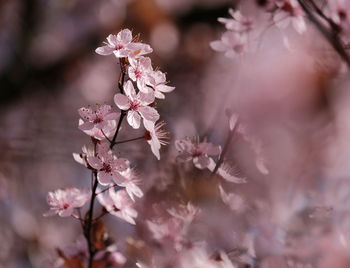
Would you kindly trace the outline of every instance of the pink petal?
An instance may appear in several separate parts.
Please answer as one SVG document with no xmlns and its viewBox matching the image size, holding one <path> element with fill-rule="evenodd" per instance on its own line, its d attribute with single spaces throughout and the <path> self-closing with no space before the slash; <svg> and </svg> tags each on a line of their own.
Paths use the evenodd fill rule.
<svg viewBox="0 0 350 268">
<path fill-rule="evenodd" d="M 174 87 L 169 86 L 165 85 L 161 85 L 163 84 L 159 85 L 156 87 L 156 90 L 163 92 L 166 92 L 167 93 L 172 91 L 176 88 Z"/>
<path fill-rule="evenodd" d="M 97 178 L 100 184 L 105 186 L 111 183 L 111 182 L 113 178 L 113 177 L 112 173 L 107 173 L 103 171 L 100 171 L 99 173 L 98 171 Z"/>
<path fill-rule="evenodd" d="M 221 41 L 212 41 L 211 43 L 210 41 L 210 46 L 213 50 L 221 52 L 223 52 L 229 49 L 230 48 Z"/>
<path fill-rule="evenodd" d="M 103 118 L 106 120 L 117 120 L 115 119 L 119 118 L 119 114 L 117 113 L 110 113 Z"/>
<path fill-rule="evenodd" d="M 87 131 L 90 130 L 94 128 L 94 124 L 91 122 L 87 122 L 83 123 L 79 125 L 79 129 L 83 131 Z"/>
<path fill-rule="evenodd" d="M 208 157 L 203 155 L 202 155 L 198 157 L 195 157 L 193 160 L 195 166 L 200 169 L 204 169 L 208 167 L 210 163 L 210 161 Z"/>
<path fill-rule="evenodd" d="M 117 36 L 115 35 L 110 34 L 107 38 L 108 43 L 114 48 L 117 44 L 118 46 L 118 43 Z"/>
<path fill-rule="evenodd" d="M 116 105 L 117 105 L 119 109 L 124 110 L 128 110 L 130 107 L 130 102 L 128 98 L 125 95 L 118 93 L 114 96 L 114 101 Z"/>
<path fill-rule="evenodd" d="M 136 98 L 136 92 L 134 88 L 133 83 L 132 84 L 131 80 L 128 80 L 124 85 L 124 91 L 127 97 L 132 101 L 134 101 Z"/>
<path fill-rule="evenodd" d="M 141 117 L 140 116 L 137 112 L 133 111 L 129 111 L 127 115 L 127 121 L 131 127 L 135 128 L 133 129 L 138 129 L 140 126 Z"/>
<path fill-rule="evenodd" d="M 115 48 L 112 48 L 106 45 L 107 46 L 98 47 L 95 51 L 97 54 L 105 56 L 107 55 L 111 55 L 113 53 L 114 49 Z"/>
<path fill-rule="evenodd" d="M 138 97 L 138 98 L 142 105 L 148 105 L 154 102 L 155 96 L 153 91 L 148 92 L 150 93 L 139 92 Z"/>
<path fill-rule="evenodd" d="M 66 209 L 59 211 L 59 216 L 64 217 L 68 217 L 72 215 L 74 208 L 70 206 L 71 207 L 69 207 Z"/>
<path fill-rule="evenodd" d="M 157 110 L 152 107 L 146 106 L 142 107 L 140 107 L 139 106 L 138 111 L 144 119 L 154 122 L 156 122 L 159 118 L 160 117 L 157 111 Z"/>
<path fill-rule="evenodd" d="M 97 157 L 92 156 L 89 156 L 88 155 L 87 160 L 91 167 L 92 167 L 97 170 L 101 169 L 103 165 L 101 160 Z"/>
<path fill-rule="evenodd" d="M 117 37 L 117 41 L 123 44 L 129 44 L 132 40 L 132 32 L 128 29 L 124 29 L 118 33 L 116 39 Z"/>
</svg>

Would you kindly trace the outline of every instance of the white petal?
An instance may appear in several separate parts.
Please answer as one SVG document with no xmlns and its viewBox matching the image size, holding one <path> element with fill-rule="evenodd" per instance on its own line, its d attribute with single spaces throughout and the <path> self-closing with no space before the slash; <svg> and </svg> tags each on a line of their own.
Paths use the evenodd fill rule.
<svg viewBox="0 0 350 268">
<path fill-rule="evenodd" d="M 163 92 L 166 92 L 167 93 L 172 91 L 176 88 L 174 87 L 169 86 L 165 85 L 161 85 L 163 84 L 159 85 L 156 87 L 156 90 Z"/>
<path fill-rule="evenodd" d="M 118 93 L 114 96 L 114 101 L 117 106 L 122 110 L 128 110 L 130 107 L 130 102 L 128 98 L 125 95 Z"/>
<path fill-rule="evenodd" d="M 98 171 L 97 178 L 100 184 L 105 186 L 111 183 L 111 182 L 113 178 L 112 173 L 107 173 L 103 171 L 100 171 L 99 173 Z"/>
<path fill-rule="evenodd" d="M 152 107 L 146 106 L 142 107 L 139 107 L 138 110 L 142 117 L 147 120 L 154 122 L 156 122 L 159 118 L 160 117 L 157 111 L 157 110 Z"/>
<path fill-rule="evenodd" d="M 229 47 L 221 41 L 212 41 L 211 43 L 210 41 L 210 46 L 213 50 L 221 52 L 223 52 L 229 49 Z"/>
<path fill-rule="evenodd" d="M 108 43 L 113 47 L 115 47 L 118 43 L 117 36 L 112 34 L 110 34 L 107 38 Z"/>
<path fill-rule="evenodd" d="M 132 40 L 132 32 L 128 29 L 124 29 L 118 33 L 117 36 L 117 40 L 123 44 L 127 44 L 131 42 Z"/>
<path fill-rule="evenodd" d="M 91 167 L 93 167 L 93 168 L 98 170 L 102 168 L 103 165 L 101 160 L 97 157 L 92 156 L 88 156 L 87 159 L 87 160 Z"/>
<path fill-rule="evenodd" d="M 127 115 L 127 121 L 131 127 L 135 128 L 133 129 L 138 129 L 140 126 L 141 117 L 140 116 L 137 112 L 133 111 L 129 111 Z"/>
<path fill-rule="evenodd" d="M 101 46 L 103 47 L 98 47 L 95 51 L 97 54 L 105 56 L 107 55 L 111 55 L 113 53 L 114 49 L 108 46 Z"/>
<path fill-rule="evenodd" d="M 134 101 L 136 98 L 136 92 L 132 82 L 130 81 L 132 80 L 128 80 L 124 85 L 124 91 L 127 97 L 132 101 Z"/>
</svg>

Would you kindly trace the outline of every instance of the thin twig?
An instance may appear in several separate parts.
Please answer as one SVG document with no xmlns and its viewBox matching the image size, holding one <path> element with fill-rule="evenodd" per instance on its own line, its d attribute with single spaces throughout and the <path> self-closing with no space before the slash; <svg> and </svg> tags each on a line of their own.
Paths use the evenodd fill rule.
<svg viewBox="0 0 350 268">
<path fill-rule="evenodd" d="M 222 152 L 218 161 L 213 171 L 212 172 L 213 176 L 216 173 L 223 162 L 224 160 L 224 158 L 229 148 L 229 146 L 231 142 L 235 132 L 239 125 L 239 122 L 237 118 L 237 121 L 233 129 L 231 130 L 229 130 L 228 136 L 224 145 Z"/>
<path fill-rule="evenodd" d="M 350 58 L 343 46 L 343 45 L 336 32 L 329 32 L 327 28 L 314 16 L 312 12 L 309 8 L 305 3 L 304 0 L 298 0 L 298 2 L 308 17 L 308 18 L 316 27 L 326 39 L 338 53 L 348 66 L 349 68 L 350 66 Z"/>
</svg>

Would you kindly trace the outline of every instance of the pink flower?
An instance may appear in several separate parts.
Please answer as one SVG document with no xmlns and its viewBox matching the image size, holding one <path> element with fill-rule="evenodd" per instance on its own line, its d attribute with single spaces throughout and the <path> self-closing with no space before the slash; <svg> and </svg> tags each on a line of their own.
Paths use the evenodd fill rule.
<svg viewBox="0 0 350 268">
<path fill-rule="evenodd" d="M 87 161 L 87 157 L 90 156 L 94 156 L 94 149 L 91 147 L 87 147 L 85 144 L 82 148 L 82 153 L 78 154 L 79 153 L 73 153 L 73 156 L 74 160 L 80 164 L 86 166 L 84 167 L 89 167 L 89 165 Z"/>
<path fill-rule="evenodd" d="M 245 32 L 252 30 L 253 20 L 242 15 L 240 11 L 239 10 L 235 11 L 233 9 L 229 9 L 229 13 L 232 17 L 232 19 L 230 18 L 218 18 L 218 21 L 224 24 L 225 24 L 226 29 L 236 32 L 240 33 Z"/>
<path fill-rule="evenodd" d="M 129 79 L 124 86 L 125 95 L 119 93 L 114 96 L 115 103 L 120 109 L 128 111 L 127 116 L 127 120 L 130 126 L 136 129 L 140 127 L 141 117 L 145 120 L 152 121 L 150 122 L 155 122 L 159 119 L 159 115 L 157 111 L 153 107 L 147 106 L 154 101 L 154 96 L 140 92 L 136 94 L 134 87 L 131 81 Z"/>
<path fill-rule="evenodd" d="M 82 207 L 90 198 L 90 192 L 84 189 L 84 190 L 76 188 L 69 188 L 65 189 L 58 189 L 53 192 L 49 192 L 47 196 L 47 201 L 50 206 L 50 210 L 43 215 L 46 216 L 51 216 L 57 214 L 62 217 L 67 217 L 72 215 L 74 209 Z"/>
<path fill-rule="evenodd" d="M 222 35 L 221 40 L 213 41 L 210 44 L 211 48 L 214 50 L 221 52 L 225 52 L 225 56 L 230 58 L 234 58 L 242 54 L 246 49 L 247 41 L 247 37 L 245 34 L 241 34 L 231 31 L 227 31 Z"/>
<path fill-rule="evenodd" d="M 125 180 L 119 183 L 118 182 L 118 186 L 125 187 L 125 189 L 128 194 L 133 201 L 135 201 L 134 196 L 140 198 L 143 196 L 143 192 L 142 191 L 138 186 L 139 180 L 135 173 L 133 169 L 128 168 L 126 171 L 122 172 L 123 177 L 124 175 Z"/>
<path fill-rule="evenodd" d="M 133 58 L 130 58 L 129 61 L 130 65 L 128 69 L 128 74 L 131 80 L 138 83 L 137 84 L 138 89 L 144 93 L 150 93 L 150 89 L 146 86 L 146 81 L 148 76 L 153 70 L 151 63 L 151 59 L 148 57 L 141 57 L 137 59 Z"/>
<path fill-rule="evenodd" d="M 221 146 L 215 146 L 211 143 L 205 142 L 199 142 L 197 137 L 197 139 L 191 141 L 190 139 L 177 140 L 175 143 L 175 148 L 179 151 L 179 155 L 177 156 L 177 160 L 182 162 L 189 161 L 193 160 L 195 166 L 200 169 L 208 168 L 212 159 L 208 156 L 215 156 L 221 153 Z"/>
<path fill-rule="evenodd" d="M 165 97 L 163 93 L 168 93 L 174 90 L 176 88 L 166 85 L 166 77 L 164 73 L 158 70 L 159 71 L 154 71 L 149 74 L 147 83 L 147 87 L 149 87 L 153 89 L 155 97 L 159 99 L 164 99 Z"/>
<path fill-rule="evenodd" d="M 87 160 L 91 167 L 97 170 L 97 179 L 101 185 L 107 185 L 113 181 L 116 183 L 119 183 L 125 180 L 124 176 L 120 173 L 126 170 L 129 166 L 129 160 L 122 158 L 117 158 L 112 152 L 109 148 L 109 144 L 104 143 L 98 146 L 97 156 L 87 156 Z"/>
<path fill-rule="evenodd" d="M 167 145 L 168 143 L 169 137 L 169 133 L 164 131 L 162 128 L 165 124 L 165 122 L 163 121 L 155 125 L 153 122 L 149 121 L 144 121 L 144 125 L 147 131 L 146 131 L 144 135 L 146 140 L 151 147 L 152 153 L 156 156 L 159 161 L 160 159 L 160 155 L 159 151 L 161 147 L 161 145 Z"/>
<path fill-rule="evenodd" d="M 273 17 L 273 19 L 278 28 L 285 29 L 291 24 L 298 33 L 301 34 L 305 32 L 306 30 L 306 24 L 304 18 L 304 13 L 302 9 L 296 0 L 279 0 L 275 2 L 278 8 Z"/>
<path fill-rule="evenodd" d="M 177 209 L 173 208 L 168 209 L 167 212 L 172 216 L 183 221 L 183 222 L 187 224 L 191 223 L 198 214 L 200 212 L 199 208 L 195 207 L 194 205 L 189 202 L 187 205 L 179 205 L 179 207 Z"/>
<path fill-rule="evenodd" d="M 96 53 L 102 55 L 109 55 L 113 53 L 117 58 L 121 58 L 130 56 L 133 57 L 142 55 L 150 53 L 153 51 L 149 45 L 141 43 L 136 43 L 132 42 L 132 32 L 128 29 L 124 29 L 117 34 L 117 36 L 110 34 L 107 38 L 108 44 L 107 42 L 105 46 L 99 47 L 95 50 Z"/>
<path fill-rule="evenodd" d="M 97 139 L 102 139 L 109 135 L 114 131 L 115 125 L 115 121 L 119 116 L 117 113 L 111 112 L 112 109 L 110 105 L 97 105 L 96 110 L 92 110 L 91 108 L 86 108 L 84 107 L 79 109 L 78 111 L 83 120 L 79 124 L 79 128 L 87 134 L 96 138 Z"/>
<path fill-rule="evenodd" d="M 124 189 L 115 191 L 113 187 L 106 193 L 96 195 L 100 203 L 109 213 L 122 219 L 131 224 L 135 224 L 135 220 L 133 219 L 137 217 L 137 211 L 133 208 L 134 204 L 130 197 Z"/>
</svg>

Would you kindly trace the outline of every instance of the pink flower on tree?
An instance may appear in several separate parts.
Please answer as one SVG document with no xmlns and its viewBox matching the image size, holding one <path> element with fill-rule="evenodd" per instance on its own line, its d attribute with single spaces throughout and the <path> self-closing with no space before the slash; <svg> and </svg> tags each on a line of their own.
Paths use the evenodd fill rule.
<svg viewBox="0 0 350 268">
<path fill-rule="evenodd" d="M 154 71 L 149 74 L 148 76 L 147 87 L 153 89 L 155 97 L 159 99 L 164 99 L 165 97 L 163 93 L 168 93 L 174 90 L 176 88 L 171 86 L 166 85 L 166 77 L 164 73 L 158 70 L 159 71 Z"/>
<path fill-rule="evenodd" d="M 235 11 L 233 9 L 229 9 L 229 13 L 232 17 L 232 19 L 230 18 L 218 18 L 218 21 L 224 24 L 226 29 L 229 30 L 240 33 L 247 32 L 252 30 L 253 20 L 250 18 L 243 16 L 239 10 Z"/>
<path fill-rule="evenodd" d="M 246 49 L 247 41 L 247 37 L 245 34 L 241 34 L 231 31 L 227 31 L 222 35 L 221 40 L 211 41 L 210 45 L 213 50 L 221 52 L 225 52 L 225 56 L 229 58 L 235 58 L 238 56 L 243 54 L 243 53 Z"/>
<path fill-rule="evenodd" d="M 90 191 L 84 189 L 84 190 L 76 188 L 68 188 L 66 189 L 58 189 L 53 192 L 49 192 L 47 196 L 47 201 L 50 206 L 50 210 L 43 215 L 46 216 L 51 216 L 57 214 L 62 217 L 67 217 L 72 215 L 74 209 L 84 206 L 86 202 L 90 199 Z"/>
<path fill-rule="evenodd" d="M 127 114 L 127 120 L 130 126 L 131 126 L 135 129 L 139 128 L 141 121 L 141 117 L 145 120 L 152 121 L 150 122 L 155 122 L 159 119 L 159 115 L 157 111 L 153 107 L 147 106 L 154 101 L 154 96 L 151 94 L 145 94 L 140 91 L 137 95 L 131 80 L 128 80 L 124 85 L 124 89 L 125 95 L 119 93 L 114 96 L 114 101 L 117 106 L 122 110 L 128 111 Z"/>
<path fill-rule="evenodd" d="M 150 88 L 146 87 L 146 83 L 148 75 L 153 71 L 153 70 L 150 57 L 141 57 L 139 58 L 129 58 L 129 61 L 130 65 L 128 69 L 128 74 L 131 80 L 137 83 L 137 86 L 140 91 L 144 93 L 150 93 Z"/>
<path fill-rule="evenodd" d="M 293 27 L 300 35 L 306 31 L 306 24 L 304 18 L 304 13 L 302 9 L 298 3 L 297 0 L 277 0 L 276 5 L 278 8 L 273 17 L 273 20 L 277 26 L 278 27 L 282 29 L 283 29 L 287 28 L 291 23 Z"/>
<path fill-rule="evenodd" d="M 124 175 L 125 180 L 119 183 L 118 182 L 118 186 L 125 187 L 125 189 L 128 194 L 133 201 L 135 201 L 134 195 L 135 196 L 139 198 L 140 198 L 144 195 L 143 194 L 142 190 L 138 187 L 139 181 L 138 177 L 135 174 L 134 170 L 130 168 L 129 167 L 126 171 L 122 172 L 123 177 Z"/>
<path fill-rule="evenodd" d="M 109 144 L 104 143 L 100 145 L 99 144 L 97 152 L 97 156 L 87 156 L 87 160 L 90 166 L 97 170 L 97 179 L 101 185 L 108 185 L 113 181 L 118 184 L 126 179 L 120 172 L 126 171 L 129 167 L 129 160 L 122 158 L 117 158 L 112 152 L 109 148 Z"/>
<path fill-rule="evenodd" d="M 118 58 L 129 57 L 129 56 L 133 57 L 147 54 L 153 51 L 149 45 L 141 43 L 136 42 L 132 42 L 133 39 L 131 31 L 128 29 L 124 29 L 117 34 L 117 36 L 110 34 L 107 38 L 107 42 L 105 46 L 99 47 L 95 50 L 96 53 L 104 56 L 114 54 Z"/>
<path fill-rule="evenodd" d="M 97 105 L 96 110 L 92 110 L 90 107 L 86 108 L 84 107 L 79 109 L 78 111 L 82 119 L 79 123 L 79 128 L 83 131 L 88 135 L 95 137 L 97 139 L 102 139 L 110 135 L 114 131 L 116 124 L 115 120 L 120 116 L 117 113 L 113 112 L 110 105 Z"/>
<path fill-rule="evenodd" d="M 144 121 L 144 125 L 146 129 L 146 131 L 144 135 L 145 139 L 151 147 L 152 153 L 156 156 L 159 161 L 160 159 L 160 155 L 159 151 L 161 147 L 161 145 L 167 145 L 168 143 L 169 137 L 169 133 L 163 130 L 162 128 L 165 124 L 165 122 L 163 121 L 159 123 L 155 124 L 153 122 L 149 121 Z"/>
<path fill-rule="evenodd" d="M 211 143 L 205 142 L 199 142 L 198 138 L 192 141 L 189 139 L 184 139 L 175 141 L 175 146 L 179 153 L 176 159 L 181 162 L 191 161 L 192 160 L 194 164 L 197 168 L 202 169 L 208 168 L 212 160 L 211 156 L 218 156 L 221 152 L 221 146 L 216 146 Z"/>
<path fill-rule="evenodd" d="M 132 200 L 124 189 L 115 191 L 113 187 L 108 190 L 107 193 L 98 194 L 97 197 L 100 203 L 109 213 L 122 219 L 131 224 L 135 224 L 135 220 L 134 220 L 137 216 L 137 211 L 133 208 L 134 204 Z"/>
</svg>

